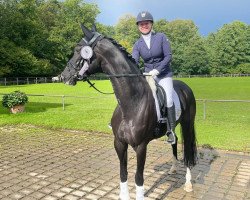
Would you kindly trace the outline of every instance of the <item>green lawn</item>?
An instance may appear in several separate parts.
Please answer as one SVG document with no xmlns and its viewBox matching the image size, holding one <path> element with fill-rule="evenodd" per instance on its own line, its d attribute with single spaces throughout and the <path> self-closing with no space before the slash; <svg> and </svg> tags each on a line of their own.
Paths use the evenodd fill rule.
<svg viewBox="0 0 250 200">
<path fill-rule="evenodd" d="M 14 115 L 9 113 L 8 110 L 0 106 L 0 126 L 11 124 L 31 124 L 53 128 L 76 129 L 91 131 L 97 131 L 111 133 L 107 126 L 109 122 L 116 104 L 116 100 L 114 95 L 103 95 L 96 92 L 85 83 L 82 82 L 73 87 L 65 85 L 61 83 L 49 84 L 40 84 L 13 86 L 0 86 L 0 93 L 8 93 L 16 90 L 20 90 L 28 94 L 61 95 L 65 95 L 65 110 L 62 109 L 62 97 L 54 97 L 42 96 L 38 97 L 30 96 L 25 113 Z M 196 126 L 198 145 L 210 145 L 215 148 L 250 152 L 250 103 L 233 103 L 207 102 L 206 107 L 206 120 L 203 119 L 203 102 L 197 101 L 197 108 Z M 250 77 L 234 77 L 230 78 L 226 78 L 185 78 L 179 79 L 185 82 L 193 89 L 196 99 L 215 99 L 220 100 L 224 99 L 241 100 L 250 100 Z M 97 87 L 103 91 L 111 92 L 112 88 L 109 81 L 94 81 Z M 66 96 L 79 96 L 77 98 Z M 177 133 L 180 131 L 177 128 Z"/>
</svg>

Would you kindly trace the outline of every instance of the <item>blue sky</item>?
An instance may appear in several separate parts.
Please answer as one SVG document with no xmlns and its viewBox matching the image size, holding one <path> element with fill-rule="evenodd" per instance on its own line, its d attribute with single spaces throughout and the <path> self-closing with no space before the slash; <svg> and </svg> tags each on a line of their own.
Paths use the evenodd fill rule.
<svg viewBox="0 0 250 200">
<path fill-rule="evenodd" d="M 247 24 L 250 24 L 250 0 L 86 0 L 86 2 L 91 3 L 97 4 L 101 12 L 97 18 L 97 22 L 107 25 L 114 25 L 118 22 L 119 18 L 127 14 L 131 14 L 135 16 L 142 10 L 148 10 L 154 16 L 155 20 L 162 19 L 166 19 L 167 21 L 171 21 L 177 19 L 188 19 L 193 20 L 198 27 L 201 34 L 205 36 L 212 32 L 215 32 L 225 24 L 230 23 L 235 20 L 239 20 Z"/>
</svg>

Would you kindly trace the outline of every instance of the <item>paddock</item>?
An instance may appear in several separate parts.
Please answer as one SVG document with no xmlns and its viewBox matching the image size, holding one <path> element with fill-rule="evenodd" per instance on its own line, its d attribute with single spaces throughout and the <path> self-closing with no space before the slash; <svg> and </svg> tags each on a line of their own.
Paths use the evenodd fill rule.
<svg viewBox="0 0 250 200">
<path fill-rule="evenodd" d="M 33 126 L 24 125 L 12 126 L 0 126 L 0 199 L 23 199 L 21 200 L 34 199 L 50 200 L 61 199 L 67 200 L 82 199 L 90 200 L 98 199 L 118 199 L 119 193 L 119 162 L 113 147 L 113 136 L 109 134 L 68 130 L 49 129 Z M 145 168 L 145 194 L 147 200 L 164 199 L 172 200 L 183 199 L 241 199 L 246 200 L 250 198 L 249 181 L 250 183 L 250 154 L 246 153 L 214 150 L 216 149 L 202 148 L 199 149 L 199 160 L 197 165 L 192 170 L 194 192 L 188 194 L 182 189 L 185 182 L 185 169 L 181 161 L 179 161 L 177 174 L 171 175 L 167 174 L 171 166 L 171 158 L 172 154 L 170 146 L 165 144 L 163 140 L 153 140 L 148 147 L 148 153 Z M 128 164 L 129 180 L 129 187 L 131 191 L 131 199 L 135 199 L 134 188 L 134 175 L 136 164 L 135 154 L 131 148 L 129 148 L 129 160 Z"/>
</svg>

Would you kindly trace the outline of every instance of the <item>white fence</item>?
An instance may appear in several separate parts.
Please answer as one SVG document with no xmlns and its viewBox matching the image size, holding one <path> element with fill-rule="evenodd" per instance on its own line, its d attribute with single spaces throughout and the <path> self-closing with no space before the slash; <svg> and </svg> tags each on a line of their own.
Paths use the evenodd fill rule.
<svg viewBox="0 0 250 200">
<path fill-rule="evenodd" d="M 62 109 L 65 110 L 65 99 L 68 98 L 96 98 L 100 99 L 105 97 L 91 97 L 77 96 L 61 95 L 52 95 L 36 94 L 27 94 L 27 96 L 45 97 L 48 97 L 61 98 L 62 102 Z M 201 99 L 196 99 L 197 102 L 203 102 L 203 119 L 206 119 L 206 115 L 207 105 L 208 102 L 225 102 L 223 103 L 230 102 L 239 102 L 250 103 L 250 100 L 217 100 Z M 6 94 L 0 93 L 0 95 L 4 95 Z"/>
<path fill-rule="evenodd" d="M 223 103 L 228 102 L 239 102 L 250 103 L 250 100 L 216 100 L 202 99 L 196 99 L 196 101 L 200 101 L 203 102 L 203 119 L 206 119 L 206 108 L 207 110 L 206 106 L 207 102 L 225 102 Z"/>
<path fill-rule="evenodd" d="M 47 83 L 51 83 L 52 81 L 52 77 L 11 77 L 7 78 L 0 78 L 0 85 L 5 85 L 3 86 L 10 85 L 19 85 L 30 84 Z"/>
<path fill-rule="evenodd" d="M 45 83 L 49 83 L 53 82 L 52 79 L 52 77 L 9 77 L 7 78 L 0 78 L 0 85 L 5 85 L 3 86 L 10 85 L 15 85 L 32 84 Z M 215 75 L 178 75 L 173 77 L 178 78 L 190 78 L 199 77 L 203 78 L 212 77 L 249 77 L 250 75 L 250 74 L 217 74 Z M 101 80 L 108 79 L 108 77 L 103 74 L 98 74 L 94 75 L 91 75 L 91 79 L 94 80 Z"/>
</svg>

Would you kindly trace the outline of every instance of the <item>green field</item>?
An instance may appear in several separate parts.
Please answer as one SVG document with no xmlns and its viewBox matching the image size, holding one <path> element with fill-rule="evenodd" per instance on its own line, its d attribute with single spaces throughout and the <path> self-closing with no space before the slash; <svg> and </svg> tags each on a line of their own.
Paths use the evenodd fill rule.
<svg viewBox="0 0 250 200">
<path fill-rule="evenodd" d="M 7 109 L 0 106 L 0 126 L 20 124 L 29 124 L 59 129 L 72 129 L 112 133 L 107 126 L 109 122 L 116 104 L 116 100 L 114 95 L 107 95 L 99 94 L 85 83 L 82 82 L 73 87 L 65 85 L 61 83 L 41 84 L 10 86 L 0 86 L 0 93 L 8 93 L 17 90 L 30 94 L 42 94 L 46 96 L 29 96 L 29 102 L 26 106 L 26 112 L 21 114 L 14 115 L 9 113 Z M 197 139 L 200 146 L 205 145 L 220 149 L 234 150 L 241 151 L 250 152 L 250 103 L 222 102 L 207 102 L 206 107 L 206 120 L 203 119 L 203 101 L 197 101 L 197 110 L 196 123 Z M 225 100 L 250 100 L 250 77 L 228 77 L 226 78 L 185 78 L 179 79 L 185 82 L 193 89 L 196 99 Z M 107 92 L 112 92 L 112 88 L 109 81 L 94 81 L 97 88 Z M 66 96 L 64 99 L 65 103 L 65 110 L 63 110 L 62 103 L 62 95 Z M 45 95 L 61 95 L 57 97 L 50 97 Z M 77 98 L 73 97 L 68 96 L 77 96 Z M 179 132 L 177 127 L 177 133 Z"/>
</svg>

